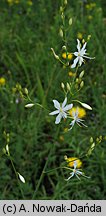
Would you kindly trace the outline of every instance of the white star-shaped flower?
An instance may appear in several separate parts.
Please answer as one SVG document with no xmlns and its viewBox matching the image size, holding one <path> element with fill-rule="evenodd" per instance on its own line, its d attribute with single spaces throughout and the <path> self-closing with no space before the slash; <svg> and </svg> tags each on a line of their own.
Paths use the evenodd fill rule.
<svg viewBox="0 0 106 216">
<path fill-rule="evenodd" d="M 73 53 L 76 57 L 74 60 L 73 65 L 72 63 L 71 68 L 75 68 L 78 62 L 80 66 L 81 66 L 84 61 L 84 58 L 90 59 L 94 59 L 92 58 L 87 56 L 86 49 L 85 50 L 87 43 L 86 41 L 81 49 L 81 44 L 78 38 L 77 40 L 78 44 L 77 45 L 77 49 L 78 51 Z"/>
<path fill-rule="evenodd" d="M 84 176 L 82 177 L 91 178 L 89 177 L 84 175 L 84 173 L 79 170 L 81 169 L 77 169 L 77 161 L 74 161 L 74 168 L 73 169 L 69 168 L 69 169 L 73 171 L 69 174 L 72 174 L 67 178 L 69 179 L 64 179 L 67 181 L 71 179 L 71 178 L 75 176 L 80 180 L 80 177 L 78 176 Z"/>
<path fill-rule="evenodd" d="M 72 112 L 72 117 L 73 119 L 71 123 L 70 122 L 71 128 L 69 129 L 70 131 L 73 127 L 76 122 L 80 127 L 82 125 L 86 127 L 88 127 L 84 124 L 83 123 L 84 119 L 83 121 L 82 119 L 78 117 L 78 108 L 77 110 Z"/>
<path fill-rule="evenodd" d="M 56 118 L 55 124 L 59 124 L 62 118 L 67 118 L 67 113 L 65 113 L 73 107 L 73 104 L 70 104 L 66 105 L 67 101 L 67 97 L 66 97 L 61 106 L 60 104 L 57 100 L 53 100 L 54 106 L 57 110 L 54 111 L 48 114 L 53 115 L 54 115 L 58 114 Z"/>
</svg>

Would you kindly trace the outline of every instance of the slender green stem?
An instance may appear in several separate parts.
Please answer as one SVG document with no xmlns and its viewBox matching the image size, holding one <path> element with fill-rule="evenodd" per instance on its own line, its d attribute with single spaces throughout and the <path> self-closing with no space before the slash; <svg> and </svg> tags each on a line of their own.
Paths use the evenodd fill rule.
<svg viewBox="0 0 106 216">
<path fill-rule="evenodd" d="M 52 152 L 53 148 L 52 147 L 49 153 L 48 158 L 41 173 L 41 175 L 35 190 L 33 196 L 32 195 L 32 200 L 36 198 L 35 197 L 39 188 L 44 176 L 45 170 L 47 166 Z"/>
<path fill-rule="evenodd" d="M 49 113 L 49 110 L 42 105 L 38 103 L 36 103 L 34 104 L 48 111 Z"/>
<path fill-rule="evenodd" d="M 73 170 L 73 169 L 66 167 L 58 167 L 44 172 L 44 173 L 48 173 L 54 171 L 58 169 L 64 169 Z"/>
<path fill-rule="evenodd" d="M 67 63 L 66 65 L 60 58 L 58 59 L 60 62 L 61 63 L 66 67 L 67 67 Z"/>
<path fill-rule="evenodd" d="M 19 186 L 21 194 L 23 199 L 25 198 L 23 192 L 19 181 L 17 172 L 14 165 L 13 161 L 9 153 L 8 157 L 10 161 L 13 168 L 14 172 L 16 176 L 17 182 Z"/>
<path fill-rule="evenodd" d="M 44 173 L 47 173 L 60 169 L 64 168 L 62 167 L 58 167 L 47 171 L 44 171 Z"/>
<path fill-rule="evenodd" d="M 27 97 L 31 103 L 32 102 L 33 102 L 31 98 L 30 98 L 28 94 Z"/>
<path fill-rule="evenodd" d="M 77 74 L 79 66 L 77 66 L 75 73 L 75 75 L 72 81 L 71 86 L 70 93 L 72 94 L 70 95 L 75 95 L 75 93 L 73 94 L 72 91 L 73 86 L 75 83 L 75 81 Z"/>
<path fill-rule="evenodd" d="M 78 100 L 73 100 L 71 101 L 77 102 L 81 104 L 82 103 Z"/>
</svg>

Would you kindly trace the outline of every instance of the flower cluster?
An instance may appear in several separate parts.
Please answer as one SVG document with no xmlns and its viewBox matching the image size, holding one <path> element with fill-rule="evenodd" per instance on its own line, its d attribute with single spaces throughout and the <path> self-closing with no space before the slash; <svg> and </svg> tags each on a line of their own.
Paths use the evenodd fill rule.
<svg viewBox="0 0 106 216">
<path fill-rule="evenodd" d="M 57 100 L 53 100 L 54 106 L 57 110 L 54 111 L 49 114 L 52 115 L 57 115 L 55 122 L 55 124 L 59 124 L 60 123 L 62 118 L 64 119 L 69 118 L 73 119 L 72 120 L 70 124 L 70 126 L 71 126 L 69 130 L 71 130 L 75 124 L 76 122 L 79 126 L 83 126 L 88 127 L 82 122 L 85 121 L 81 118 L 86 115 L 86 112 L 83 108 L 82 110 L 77 107 L 76 110 L 73 106 L 73 103 L 67 105 L 67 98 L 66 96 L 62 104 L 62 106 Z M 65 59 L 71 60 L 73 56 L 73 54 L 76 58 L 74 60 L 72 66 L 71 64 L 71 68 L 73 68 L 80 67 L 83 63 L 85 58 L 86 59 L 94 59 L 91 57 L 89 57 L 86 51 L 87 42 L 84 43 L 82 47 L 79 39 L 77 39 L 77 52 L 72 53 L 74 54 L 69 53 L 63 53 L 62 56 Z M 79 101 L 78 101 L 83 107 L 87 109 L 92 110 L 92 108 L 88 105 Z M 57 57 L 55 58 L 59 60 L 59 56 L 56 55 L 53 48 L 52 47 L 53 54 Z M 83 76 L 82 73 L 84 74 L 83 70 L 80 75 L 80 79 Z M 70 86 L 68 83 L 67 88 L 70 92 Z M 83 114 L 84 115 L 80 116 L 79 111 L 81 112 L 81 110 Z M 64 89 L 64 84 L 62 84 L 62 88 Z M 71 76 L 73 76 L 73 74 L 71 71 Z M 71 118 L 69 115 L 71 112 Z M 80 83 L 83 84 L 83 82 Z M 69 74 L 70 76 L 70 73 Z"/>
<path fill-rule="evenodd" d="M 78 45 L 77 43 L 77 50 L 79 51 L 72 53 L 75 55 L 73 56 L 77 56 L 76 57 L 72 65 L 71 64 L 71 68 L 75 68 L 78 63 L 80 67 L 84 61 L 84 58 L 89 59 L 94 59 L 90 57 L 89 57 L 86 52 L 86 47 L 87 43 L 86 41 L 82 47 L 81 49 L 81 44 L 78 38 L 77 41 Z"/>
<path fill-rule="evenodd" d="M 87 52 L 87 43 L 89 40 L 91 36 L 89 35 L 86 42 L 83 38 L 83 34 L 79 32 L 78 31 L 77 38 L 77 44 L 76 49 L 78 49 L 74 52 L 69 52 L 67 48 L 66 35 L 66 31 L 64 32 L 64 27 L 60 28 L 59 33 L 64 42 L 66 42 L 64 46 L 62 46 L 62 56 L 56 54 L 53 48 L 51 48 L 53 54 L 56 60 L 60 62 L 63 66 L 63 68 L 68 68 L 72 70 L 67 73 L 72 81 L 71 82 L 67 82 L 66 85 L 62 82 L 61 87 L 64 93 L 64 100 L 61 104 L 58 100 L 54 99 L 53 100 L 54 106 L 56 110 L 53 111 L 48 114 L 52 116 L 56 114 L 56 118 L 55 123 L 57 125 L 61 123 L 62 119 L 65 119 L 65 123 L 67 124 L 67 120 L 69 124 L 69 128 L 66 127 L 66 132 L 71 131 L 75 124 L 76 124 L 81 127 L 83 126 L 86 127 L 88 126 L 84 123 L 84 119 L 83 119 L 86 115 L 86 110 L 84 109 L 92 110 L 91 106 L 78 100 L 74 99 L 74 94 L 78 93 L 82 88 L 84 86 L 84 82 L 82 79 L 84 75 L 84 70 L 82 70 L 79 74 L 79 68 L 89 60 L 94 59 L 94 57 L 90 57 L 88 53 Z M 69 157 L 65 156 L 65 159 L 67 163 L 67 166 L 63 168 L 71 171 L 69 177 L 65 180 L 67 181 L 73 177 L 76 176 L 80 181 L 80 176 L 82 176 L 88 178 L 81 169 L 79 169 L 82 165 L 82 161 L 76 157 Z M 64 2 L 64 7 L 60 8 L 61 16 L 63 23 L 63 27 L 65 22 L 64 19 L 65 19 L 64 12 L 64 8 L 66 4 L 65 0 Z M 69 20 L 69 24 L 71 27 L 72 23 L 72 18 L 70 18 Z M 63 137 L 61 136 L 62 141 L 64 141 Z M 78 105 L 75 104 L 77 101 Z M 69 100 L 69 103 L 66 102 Z M 72 96 L 70 99 L 70 95 Z"/>
<path fill-rule="evenodd" d="M 73 119 L 72 120 L 70 124 L 71 128 L 68 130 L 71 130 L 75 124 L 76 122 L 80 127 L 81 125 L 87 127 L 83 122 L 84 120 L 80 118 L 83 118 L 86 114 L 86 113 L 85 109 L 77 107 L 75 108 L 71 102 L 71 104 L 67 104 L 67 97 L 66 97 L 63 102 L 62 105 L 56 100 L 53 100 L 54 106 L 57 110 L 56 110 L 48 114 L 51 115 L 57 115 L 55 122 L 55 124 L 59 124 L 60 123 L 62 118 L 64 119 L 69 118 Z M 88 109 L 92 108 L 88 105 L 84 103 L 80 103 L 83 105 L 84 104 L 87 109 Z"/>
<path fill-rule="evenodd" d="M 70 176 L 66 179 L 65 180 L 67 181 L 71 179 L 71 178 L 75 176 L 79 179 L 77 180 L 80 180 L 80 176 L 82 176 L 86 178 L 91 178 L 87 176 L 86 176 L 82 170 L 80 169 L 76 169 L 79 168 L 82 166 L 82 161 L 80 159 L 76 158 L 67 158 L 67 155 L 65 159 L 68 163 L 68 166 L 67 164 L 68 167 L 64 167 L 67 169 L 71 171 Z M 74 167 L 72 168 L 68 168 L 70 167 Z"/>
</svg>

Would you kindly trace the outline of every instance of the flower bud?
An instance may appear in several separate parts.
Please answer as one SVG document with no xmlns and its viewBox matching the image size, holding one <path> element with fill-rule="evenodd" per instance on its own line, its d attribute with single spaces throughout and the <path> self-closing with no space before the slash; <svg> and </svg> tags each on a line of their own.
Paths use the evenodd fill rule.
<svg viewBox="0 0 106 216">
<path fill-rule="evenodd" d="M 92 110 L 92 109 L 88 104 L 80 102 L 80 103 L 83 107 L 87 109 Z"/>
<path fill-rule="evenodd" d="M 31 103 L 30 104 L 26 104 L 25 106 L 26 108 L 30 108 L 34 106 L 36 104 Z"/>
<path fill-rule="evenodd" d="M 63 8 L 64 7 L 60 6 L 60 12 L 63 12 Z"/>
<path fill-rule="evenodd" d="M 90 138 L 90 143 L 93 143 L 93 137 Z"/>
<path fill-rule="evenodd" d="M 61 49 L 66 50 L 66 46 L 65 45 L 61 47 L 63 48 Z"/>
<path fill-rule="evenodd" d="M 83 45 L 85 42 L 84 38 L 82 41 Z"/>
<path fill-rule="evenodd" d="M 28 94 L 28 89 L 26 88 L 25 87 L 24 91 L 27 96 Z"/>
<path fill-rule="evenodd" d="M 81 81 L 80 86 L 80 88 L 83 88 L 84 84 L 84 81 Z"/>
<path fill-rule="evenodd" d="M 58 61 L 59 57 L 58 54 L 57 56 L 53 48 L 51 48 L 52 51 L 54 56 Z"/>
<path fill-rule="evenodd" d="M 91 39 L 91 35 L 88 35 L 87 40 L 89 41 Z"/>
<path fill-rule="evenodd" d="M 10 136 L 8 132 L 6 135 L 6 140 L 8 144 L 10 141 Z"/>
<path fill-rule="evenodd" d="M 70 18 L 69 20 L 69 24 L 71 27 L 72 23 L 72 18 Z"/>
<path fill-rule="evenodd" d="M 101 141 L 103 138 L 101 134 L 99 138 L 100 138 Z"/>
<path fill-rule="evenodd" d="M 65 17 L 63 12 L 62 11 L 61 18 L 64 19 L 64 17 Z"/>
<path fill-rule="evenodd" d="M 67 89 L 69 92 L 71 88 L 70 87 L 69 83 L 67 83 Z"/>
<path fill-rule="evenodd" d="M 64 158 L 66 161 L 68 157 L 65 155 Z"/>
<path fill-rule="evenodd" d="M 64 4 L 67 5 L 67 0 L 64 0 Z"/>
<path fill-rule="evenodd" d="M 77 79 L 76 77 L 76 83 L 80 82 L 79 81 L 78 77 Z"/>
<path fill-rule="evenodd" d="M 24 182 L 25 184 L 25 180 L 23 176 L 18 173 L 19 178 L 23 184 Z"/>
<path fill-rule="evenodd" d="M 79 78 L 82 78 L 84 74 L 84 70 L 79 74 Z"/>
<path fill-rule="evenodd" d="M 6 148 L 7 153 L 9 153 L 9 147 L 7 143 Z"/>
<path fill-rule="evenodd" d="M 91 146 L 92 151 L 93 150 L 95 146 L 95 144 L 94 142 Z"/>
<path fill-rule="evenodd" d="M 6 155 L 6 149 L 4 148 L 2 150 L 4 155 L 5 153 Z"/>
<path fill-rule="evenodd" d="M 59 33 L 60 37 L 63 37 L 63 31 L 60 27 Z"/>
<path fill-rule="evenodd" d="M 64 83 L 62 82 L 61 84 L 61 88 L 64 89 L 65 87 Z"/>
<path fill-rule="evenodd" d="M 99 142 L 99 138 L 97 136 L 96 141 Z"/>
</svg>

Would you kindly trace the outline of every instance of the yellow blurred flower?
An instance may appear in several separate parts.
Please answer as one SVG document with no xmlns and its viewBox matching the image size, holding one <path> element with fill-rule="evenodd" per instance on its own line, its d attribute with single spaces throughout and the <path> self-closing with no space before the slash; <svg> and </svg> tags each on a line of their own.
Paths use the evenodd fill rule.
<svg viewBox="0 0 106 216">
<path fill-rule="evenodd" d="M 59 138 L 60 141 L 64 141 L 64 137 L 61 135 Z"/>
<path fill-rule="evenodd" d="M 76 74 L 70 71 L 68 74 L 70 77 L 75 77 L 76 75 Z"/>
<path fill-rule="evenodd" d="M 33 2 L 30 0 L 28 0 L 27 3 L 29 6 L 32 6 Z"/>
<path fill-rule="evenodd" d="M 90 9 L 90 4 L 86 4 L 86 9 L 90 10 L 88 9 Z"/>
<path fill-rule="evenodd" d="M 86 4 L 86 9 L 91 10 L 96 7 L 96 3 L 89 3 L 91 4 Z"/>
<path fill-rule="evenodd" d="M 93 17 L 90 15 L 88 17 L 89 20 L 92 20 Z"/>
<path fill-rule="evenodd" d="M 78 32 L 77 37 L 78 39 L 82 40 L 83 38 L 83 37 L 82 33 Z"/>
<path fill-rule="evenodd" d="M 64 131 L 65 133 L 68 132 L 68 128 L 64 128 Z"/>
<path fill-rule="evenodd" d="M 62 53 L 62 56 L 65 60 L 67 57 L 69 61 L 70 60 L 73 58 L 73 54 L 69 53 L 68 52 L 66 56 L 66 53 L 64 53 L 66 52 Z"/>
<path fill-rule="evenodd" d="M 13 0 L 7 0 L 8 3 L 11 4 L 13 3 Z"/>
<path fill-rule="evenodd" d="M 14 3 L 18 4 L 20 1 L 21 0 L 15 0 Z"/>
<path fill-rule="evenodd" d="M 5 78 L 1 77 L 0 80 L 0 85 L 5 85 L 6 81 Z"/>
<path fill-rule="evenodd" d="M 90 4 L 91 8 L 92 8 L 96 7 L 96 3 L 92 3 Z"/>
<path fill-rule="evenodd" d="M 19 0 L 7 0 L 8 4 L 12 5 L 13 3 L 17 4 L 21 1 Z"/>
<path fill-rule="evenodd" d="M 86 112 L 84 108 L 77 107 L 73 107 L 69 112 L 69 113 L 72 117 L 73 115 L 77 110 L 78 114 L 78 118 L 82 118 L 86 116 Z"/>
<path fill-rule="evenodd" d="M 69 167 L 74 167 L 74 163 L 76 160 L 77 166 L 77 168 L 80 168 L 82 165 L 82 161 L 79 159 L 75 157 L 69 157 L 69 158 L 66 156 L 64 156 L 65 161 L 66 160 L 68 168 Z"/>
<path fill-rule="evenodd" d="M 14 87 L 12 87 L 12 93 L 16 93 L 17 89 Z"/>
</svg>

